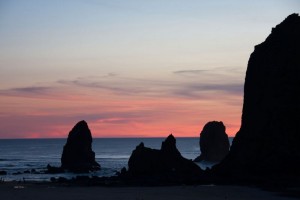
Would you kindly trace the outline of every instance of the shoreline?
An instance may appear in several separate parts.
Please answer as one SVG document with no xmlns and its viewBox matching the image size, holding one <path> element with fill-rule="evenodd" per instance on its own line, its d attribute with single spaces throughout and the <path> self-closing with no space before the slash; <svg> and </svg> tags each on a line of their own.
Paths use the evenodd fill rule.
<svg viewBox="0 0 300 200">
<path fill-rule="evenodd" d="M 1 199 L 18 200 L 31 199 L 58 200 L 73 199 L 71 200 L 87 199 L 91 200 L 96 199 L 129 199 L 140 200 L 155 199 L 159 200 L 161 199 L 184 200 L 191 199 L 189 200 L 198 199 L 211 199 L 215 200 L 224 199 L 240 200 L 241 199 L 247 200 L 254 199 L 275 199 L 273 200 L 294 199 L 285 195 L 284 195 L 279 191 L 271 191 L 252 186 L 226 185 L 189 185 L 167 186 L 90 186 L 74 185 L 59 183 L 37 182 L 0 182 L 0 189 Z"/>
</svg>

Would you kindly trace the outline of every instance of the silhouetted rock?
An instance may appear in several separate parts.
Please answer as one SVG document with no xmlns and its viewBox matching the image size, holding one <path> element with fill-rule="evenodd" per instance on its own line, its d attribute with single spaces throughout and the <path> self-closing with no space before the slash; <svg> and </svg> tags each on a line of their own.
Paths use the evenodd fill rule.
<svg viewBox="0 0 300 200">
<path fill-rule="evenodd" d="M 194 161 L 199 162 L 203 160 L 208 161 L 214 162 L 218 162 L 222 160 L 228 154 L 230 146 L 228 137 L 225 131 L 225 127 L 223 123 L 224 122 L 211 121 L 206 124 L 200 134 L 200 139 L 199 143 L 200 145 L 201 155 L 197 157 Z"/>
<path fill-rule="evenodd" d="M 7 175 L 7 172 L 5 171 L 0 171 L 0 175 Z"/>
<path fill-rule="evenodd" d="M 250 176 L 255 175 L 260 177 L 264 176 L 273 177 L 300 177 L 300 88 L 300 17 L 296 14 L 292 14 L 281 23 L 271 30 L 272 32 L 263 43 L 257 45 L 249 60 L 246 75 L 244 90 L 244 101 L 241 127 L 233 141 L 229 154 L 220 164 L 213 168 L 216 172 L 225 176 Z"/>
<path fill-rule="evenodd" d="M 67 142 L 63 149 L 61 160 L 61 168 L 76 172 L 85 172 L 92 171 L 100 169 L 100 165 L 95 160 L 95 154 L 92 150 L 92 136 L 87 124 L 85 121 L 79 121 L 73 128 L 70 132 L 68 136 Z"/>
<path fill-rule="evenodd" d="M 163 143 L 160 150 L 148 148 L 142 143 L 136 147 L 129 159 L 128 164 L 128 171 L 123 170 L 122 175 L 127 174 L 127 176 L 135 178 L 136 177 L 141 177 L 159 180 L 171 181 L 175 181 L 197 179 L 202 173 L 201 168 L 196 165 L 192 160 L 189 160 L 183 157 L 182 156 L 176 147 L 176 140 L 172 134 L 170 134 Z"/>
<path fill-rule="evenodd" d="M 61 167 L 57 167 L 51 166 L 49 163 L 47 166 L 47 171 L 46 169 L 45 173 L 49 174 L 64 173 L 65 172 L 63 168 Z"/>
</svg>

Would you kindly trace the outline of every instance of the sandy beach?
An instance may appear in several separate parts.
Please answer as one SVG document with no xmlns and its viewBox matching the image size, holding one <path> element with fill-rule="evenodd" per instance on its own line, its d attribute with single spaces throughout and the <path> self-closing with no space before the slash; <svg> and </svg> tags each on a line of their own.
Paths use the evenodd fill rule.
<svg viewBox="0 0 300 200">
<path fill-rule="evenodd" d="M 85 200 L 83 199 L 96 200 L 102 199 L 109 200 L 119 200 L 123 199 L 130 200 L 161 200 L 165 199 L 182 200 L 206 199 L 213 200 L 222 200 L 226 199 L 235 200 L 270 199 L 274 200 L 285 199 L 294 199 L 278 194 L 280 193 L 267 191 L 258 188 L 239 186 L 210 186 L 212 185 L 204 186 L 176 186 L 154 187 L 114 187 L 92 186 L 74 186 L 34 183 L 23 183 L 12 182 L 8 183 L 1 183 L 0 188 L 1 200 L 30 200 L 34 199 L 53 200 Z"/>
</svg>

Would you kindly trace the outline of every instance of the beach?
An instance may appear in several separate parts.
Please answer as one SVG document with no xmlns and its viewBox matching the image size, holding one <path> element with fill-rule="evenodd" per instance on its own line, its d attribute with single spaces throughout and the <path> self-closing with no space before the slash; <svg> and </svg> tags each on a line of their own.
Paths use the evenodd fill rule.
<svg viewBox="0 0 300 200">
<path fill-rule="evenodd" d="M 222 185 L 214 186 L 216 185 L 174 186 L 144 187 L 115 187 L 93 186 L 80 186 L 45 183 L 31 183 L 9 182 L 0 183 L 0 192 L 2 200 L 30 200 L 34 199 L 53 200 L 85 200 L 83 199 L 96 200 L 102 199 L 109 200 L 119 200 L 123 199 L 130 200 L 162 200 L 166 199 L 179 200 L 192 200 L 197 199 L 222 200 L 227 199 L 233 200 L 272 199 L 272 200 L 293 199 L 286 196 L 282 196 L 279 192 L 266 191 L 259 188 L 242 186 Z"/>
</svg>

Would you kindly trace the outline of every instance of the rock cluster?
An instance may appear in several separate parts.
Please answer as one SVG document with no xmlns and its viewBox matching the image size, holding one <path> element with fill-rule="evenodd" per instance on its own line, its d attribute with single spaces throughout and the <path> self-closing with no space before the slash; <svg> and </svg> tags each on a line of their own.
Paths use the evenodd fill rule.
<svg viewBox="0 0 300 200">
<path fill-rule="evenodd" d="M 176 141 L 175 137 L 171 133 L 162 144 L 160 150 L 145 147 L 143 143 L 140 143 L 132 153 L 129 159 L 128 164 L 128 171 L 126 172 L 127 176 L 132 178 L 139 177 L 154 178 L 154 177 L 165 180 L 186 180 L 195 179 L 203 173 L 200 167 L 196 165 L 193 161 L 185 158 L 181 155 L 176 146 Z"/>
<path fill-rule="evenodd" d="M 79 121 L 73 128 L 69 133 L 68 137 L 67 142 L 64 147 L 61 159 L 61 168 L 64 169 L 76 172 L 85 172 L 92 171 L 100 169 L 100 165 L 95 160 L 95 154 L 92 150 L 92 137 L 90 129 L 85 121 Z"/>
<path fill-rule="evenodd" d="M 300 176 L 300 130 L 299 126 L 300 122 L 300 24 L 300 17 L 296 14 L 292 14 L 281 23 L 271 30 L 272 32 L 263 43 L 257 45 L 249 60 L 246 75 L 244 89 L 244 98 L 241 129 L 240 129 L 233 141 L 230 152 L 220 165 L 216 166 L 215 170 L 224 175 L 230 176 L 253 175 L 274 177 L 287 176 L 293 177 Z"/>
<path fill-rule="evenodd" d="M 225 127 L 223 123 L 224 122 L 212 121 L 206 124 L 200 134 L 200 139 L 199 143 L 201 152 L 201 155 L 194 160 L 195 162 L 206 161 L 215 162 L 219 162 L 228 154 L 230 146 L 228 136 L 225 131 Z"/>
</svg>

